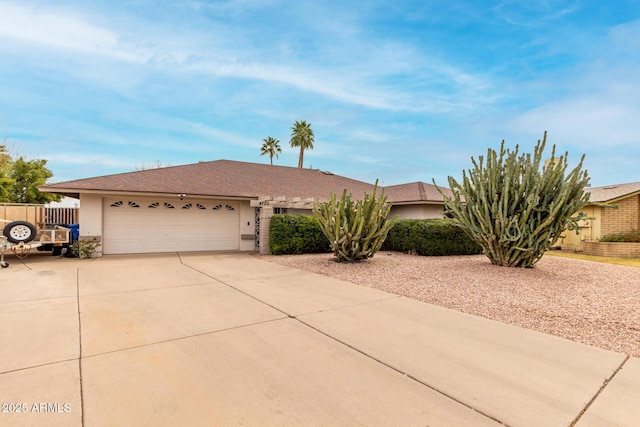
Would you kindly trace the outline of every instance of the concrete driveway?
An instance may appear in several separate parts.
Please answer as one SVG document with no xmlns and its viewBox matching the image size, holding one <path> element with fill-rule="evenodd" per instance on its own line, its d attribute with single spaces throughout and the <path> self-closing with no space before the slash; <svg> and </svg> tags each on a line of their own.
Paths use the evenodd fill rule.
<svg viewBox="0 0 640 427">
<path fill-rule="evenodd" d="M 77 260 L 38 255 L 27 258 L 25 263 L 12 259 L 10 268 L 0 270 L 0 425 L 95 426 L 133 425 L 148 426 L 310 425 L 469 426 L 632 426 L 640 420 L 640 360 L 577 343 L 259 260 L 248 253 L 176 253 L 159 255 L 107 256 L 94 260 Z"/>
</svg>

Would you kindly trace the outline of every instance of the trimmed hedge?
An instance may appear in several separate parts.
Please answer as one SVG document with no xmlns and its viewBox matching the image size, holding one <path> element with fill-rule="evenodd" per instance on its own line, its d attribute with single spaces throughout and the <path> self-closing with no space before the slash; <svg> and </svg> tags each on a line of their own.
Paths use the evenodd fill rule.
<svg viewBox="0 0 640 427">
<path fill-rule="evenodd" d="M 398 221 L 390 231 L 382 249 L 403 252 L 414 252 L 419 255 L 428 256 L 469 255 L 482 253 L 482 248 L 468 237 L 460 227 L 453 225 L 448 219 L 428 219 L 420 220 L 404 219 Z"/>
<path fill-rule="evenodd" d="M 481 247 L 472 241 L 461 229 L 445 219 L 437 219 L 415 220 L 404 219 L 398 221 L 390 231 L 382 249 L 403 252 L 414 252 L 419 255 L 428 256 L 463 255 L 479 254 L 483 252 Z M 271 219 L 270 234 L 270 252 L 275 255 L 311 253 L 330 253 L 331 249 L 328 241 L 321 229 L 317 219 L 312 216 L 275 214 Z"/>
<path fill-rule="evenodd" d="M 640 243 L 640 230 L 632 230 L 632 231 L 606 235 L 599 240 L 602 242 L 621 242 L 636 243 Z"/>
<path fill-rule="evenodd" d="M 269 239 L 271 254 L 277 255 L 290 254 L 315 253 L 326 253 L 331 252 L 329 242 L 323 233 L 317 219 L 312 216 L 298 215 L 275 214 L 271 219 Z"/>
</svg>

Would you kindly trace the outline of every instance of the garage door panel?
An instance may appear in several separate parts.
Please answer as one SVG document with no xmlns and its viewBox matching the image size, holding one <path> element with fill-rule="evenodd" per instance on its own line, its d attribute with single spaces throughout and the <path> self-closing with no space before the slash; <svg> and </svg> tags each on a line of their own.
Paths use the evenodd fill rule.
<svg viewBox="0 0 640 427">
<path fill-rule="evenodd" d="M 105 254 L 216 250 L 239 250 L 239 207 L 236 202 L 220 201 L 193 201 L 179 203 L 169 200 L 130 200 L 115 199 L 104 201 L 104 235 L 103 250 Z"/>
</svg>

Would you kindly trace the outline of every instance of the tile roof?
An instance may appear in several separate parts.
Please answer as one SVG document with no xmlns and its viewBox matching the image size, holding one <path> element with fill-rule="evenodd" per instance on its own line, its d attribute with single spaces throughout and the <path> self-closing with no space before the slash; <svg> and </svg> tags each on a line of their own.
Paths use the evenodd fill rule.
<svg viewBox="0 0 640 427">
<path fill-rule="evenodd" d="M 234 197 L 245 198 L 257 198 L 261 196 L 314 198 L 318 200 L 326 200 L 332 192 L 340 194 L 345 188 L 355 196 L 372 191 L 374 185 L 315 169 L 307 169 L 225 160 L 207 162 L 130 172 L 44 185 L 38 188 L 44 191 L 72 195 L 84 192 L 134 192 L 168 194 L 178 194 L 182 193 L 192 196 Z"/>
<path fill-rule="evenodd" d="M 384 187 L 384 193 L 387 197 L 388 200 L 397 204 L 421 202 L 442 203 L 444 202 L 443 198 L 434 185 L 423 182 L 415 182 L 410 183 Z M 441 188 L 446 195 L 452 196 L 452 192 L 447 188 Z"/>
<path fill-rule="evenodd" d="M 606 202 L 632 195 L 635 193 L 640 193 L 640 182 L 611 185 L 600 187 L 587 188 L 586 191 L 590 193 L 590 201 L 595 202 Z"/>
</svg>

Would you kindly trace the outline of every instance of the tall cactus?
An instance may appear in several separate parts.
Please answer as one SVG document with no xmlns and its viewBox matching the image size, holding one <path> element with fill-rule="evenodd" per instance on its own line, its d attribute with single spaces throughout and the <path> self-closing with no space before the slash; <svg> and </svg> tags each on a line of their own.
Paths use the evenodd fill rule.
<svg viewBox="0 0 640 427">
<path fill-rule="evenodd" d="M 372 194 L 365 193 L 364 198 L 354 202 L 345 188 L 343 192 L 341 199 L 337 199 L 336 194 L 332 193 L 329 201 L 316 204 L 313 211 L 320 223 L 323 232 L 329 241 L 337 262 L 352 261 L 358 261 L 373 257 L 382 245 L 389 231 L 395 223 L 395 219 L 387 219 L 392 205 L 386 203 L 386 196 L 376 197 L 377 185 L 377 180 Z"/>
<path fill-rule="evenodd" d="M 482 246 L 484 252 L 494 265 L 517 267 L 533 267 L 547 249 L 555 244 L 565 229 L 579 231 L 578 221 L 586 217 L 583 213 L 573 216 L 589 202 L 589 193 L 584 191 L 589 179 L 586 171 L 582 171 L 583 155 L 578 165 L 565 176 L 568 152 L 556 159 L 554 145 L 549 162 L 543 167 L 541 163 L 547 135 L 545 131 L 543 140 L 538 142 L 534 150 L 533 157 L 529 154 L 518 156 L 518 145 L 514 151 L 505 150 L 503 140 L 499 152 L 488 148 L 485 165 L 483 156 L 479 156 L 478 162 L 472 157 L 473 169 L 468 170 L 468 175 L 464 171 L 461 185 L 452 177 L 447 178 L 454 197 L 448 197 L 439 190 L 445 199 L 445 208 L 453 217 L 453 221 L 463 228 L 472 239 Z"/>
</svg>

